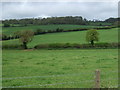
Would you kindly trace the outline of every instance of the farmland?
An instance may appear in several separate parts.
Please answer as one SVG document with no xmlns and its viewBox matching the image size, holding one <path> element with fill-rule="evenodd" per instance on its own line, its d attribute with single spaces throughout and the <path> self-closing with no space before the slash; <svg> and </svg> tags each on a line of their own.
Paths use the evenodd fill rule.
<svg viewBox="0 0 120 90">
<path fill-rule="evenodd" d="M 42 0 L 42 2 L 32 2 L 28 0 L 23 0 L 22 2 L 18 0 L 17 2 L 6 2 L 2 1 L 1 4 L 2 16 L 0 22 L 1 34 L 0 32 L 1 54 L 2 59 L 1 62 L 1 77 L 0 79 L 1 83 L 0 87 L 4 90 L 5 89 L 26 89 L 50 89 L 48 88 L 55 89 L 64 89 L 71 88 L 76 90 L 79 89 L 101 90 L 105 88 L 106 90 L 112 89 L 116 89 L 120 87 L 118 80 L 119 76 L 118 67 L 118 63 L 120 43 L 118 39 L 118 35 L 120 26 L 120 18 L 117 14 L 118 10 L 117 9 L 118 3 L 116 2 L 99 1 L 99 2 L 86 2 L 78 0 L 67 0 L 63 1 L 59 0 L 52 0 L 52 2 Z"/>
<path fill-rule="evenodd" d="M 101 27 L 103 26 L 98 26 L 84 25 L 71 25 L 67 24 L 69 25 L 30 25 L 23 27 L 18 26 L 20 27 L 3 27 L 2 30 L 3 34 L 10 35 L 11 33 L 11 35 L 15 32 L 25 30 L 30 30 L 35 31 L 37 29 L 41 29 L 46 31 L 49 30 L 54 30 L 58 28 L 66 30 L 67 30 L 71 29 L 69 30 L 74 29 L 84 29 L 82 28 L 86 29 L 90 28 L 88 29 L 93 28 Z"/>
<path fill-rule="evenodd" d="M 118 79 L 117 81 L 118 76 L 117 72 L 118 68 L 118 50 L 116 49 L 98 49 L 90 50 L 84 49 L 86 50 L 3 50 L 3 78 L 12 78 L 7 80 L 3 80 L 3 87 L 14 86 L 20 86 L 34 88 L 82 88 L 87 87 L 85 88 L 90 88 L 94 87 L 94 75 L 96 69 L 100 69 L 101 71 L 101 87 L 104 88 L 108 87 L 111 88 L 116 88 L 118 83 Z M 25 85 L 34 85 L 32 86 L 23 86 Z M 18 78 L 20 77 L 28 77 L 26 78 Z M 53 78 L 52 75 L 56 75 Z M 75 83 L 70 83 L 70 82 L 74 82 Z M 43 85 L 44 86 L 39 86 L 39 85 Z M 64 83 L 62 84 L 59 83 Z"/>
<path fill-rule="evenodd" d="M 42 44 L 57 43 L 78 43 L 82 44 L 85 43 L 89 43 L 85 41 L 86 31 L 78 31 L 76 32 L 66 32 L 68 33 L 64 32 L 60 33 L 56 33 L 41 35 L 34 36 L 34 37 L 33 41 L 28 44 L 29 47 L 33 47 L 38 44 Z M 114 29 L 103 30 L 105 29 L 101 30 L 98 30 L 98 31 L 100 35 L 99 37 L 100 37 L 99 43 L 104 42 L 112 43 L 113 42 L 118 42 L 118 28 L 112 28 Z M 3 41 L 3 45 L 8 44 L 20 44 L 20 43 L 18 39 L 14 40 Z"/>
<path fill-rule="evenodd" d="M 72 49 L 50 50 L 37 50 L 32 49 L 24 50 L 9 50 L 3 49 L 2 60 L 2 65 L 3 69 L 2 73 L 3 79 L 3 87 L 12 88 L 10 87 L 17 88 L 69 88 L 93 88 L 95 84 L 94 80 L 95 78 L 95 70 L 98 69 L 100 70 L 101 80 L 101 88 L 116 88 L 118 84 L 118 49 Z M 36 45 L 40 44 L 61 43 L 77 43 L 82 44 L 89 43 L 85 41 L 86 32 L 88 31 L 76 31 L 72 32 L 66 32 L 52 33 L 37 35 L 35 35 L 32 42 L 28 43 L 28 48 L 32 48 Z M 105 30 L 107 29 L 98 30 L 100 40 L 96 43 L 101 43 L 108 42 L 106 43 L 118 42 L 118 28 L 114 28 Z M 23 29 L 20 28 L 24 28 L 23 30 L 27 30 L 25 29 L 28 27 L 10 27 L 6 29 L 3 28 L 3 33 L 5 33 L 9 35 L 15 31 L 13 30 L 18 31 Z M 6 45 L 21 44 L 18 39 L 11 39 L 13 40 L 8 40 L 2 41 L 3 45 Z M 63 28 L 67 30 L 69 29 L 80 28 L 76 26 L 78 25 L 70 25 L 66 26 Z M 57 27 L 46 25 L 45 29 L 44 30 L 56 29 Z M 31 30 L 36 30 L 37 26 L 31 26 L 35 28 L 35 29 L 31 28 Z M 62 27 L 58 27 L 61 28 L 65 25 L 60 25 Z M 30 25 L 28 28 L 30 30 Z M 12 30 L 14 29 L 12 28 L 18 28 L 16 29 Z"/>
</svg>

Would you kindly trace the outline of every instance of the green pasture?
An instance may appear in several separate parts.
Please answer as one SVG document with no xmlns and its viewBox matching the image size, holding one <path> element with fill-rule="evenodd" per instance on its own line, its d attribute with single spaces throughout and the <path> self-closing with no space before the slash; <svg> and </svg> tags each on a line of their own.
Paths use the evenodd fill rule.
<svg viewBox="0 0 120 90">
<path fill-rule="evenodd" d="M 89 28 L 101 27 L 103 26 L 96 26 L 82 25 L 27 25 L 29 26 L 22 27 L 18 26 L 20 27 L 3 27 L 2 30 L 3 34 L 10 35 L 11 35 L 15 32 L 23 30 L 31 30 L 35 31 L 36 29 L 49 30 L 56 30 L 58 28 L 66 30 L 77 29 L 81 29 L 86 28 L 84 29 Z"/>
<path fill-rule="evenodd" d="M 29 47 L 34 47 L 36 45 L 41 44 L 56 43 L 80 43 L 78 44 L 89 43 L 87 42 L 86 41 L 86 37 L 85 39 L 86 35 L 86 31 L 78 31 L 74 32 L 66 32 L 58 33 L 46 34 L 34 36 L 33 41 L 29 43 L 28 44 Z M 118 42 L 118 28 L 112 28 L 114 29 L 104 30 L 98 30 L 99 34 L 99 39 L 98 43 L 107 42 L 107 43 Z M 20 44 L 19 40 L 17 39 L 13 39 L 15 40 L 11 40 L 3 41 L 3 45 L 8 44 Z"/>
<path fill-rule="evenodd" d="M 0 23 L 0 27 L 2 27 L 4 25 Z"/>
<path fill-rule="evenodd" d="M 118 82 L 118 71 L 117 73 L 118 67 L 118 50 L 116 49 L 94 49 L 88 50 L 83 49 L 85 50 L 3 50 L 2 68 L 3 68 L 2 72 L 3 78 L 3 87 L 7 87 L 16 86 L 23 86 L 23 88 L 93 88 L 95 84 L 94 79 L 95 81 L 95 70 L 98 69 L 100 70 L 100 74 L 101 80 L 100 79 L 101 84 L 101 88 L 117 88 Z M 25 77 L 23 78 L 17 78 L 19 77 Z M 26 86 L 26 85 L 30 85 L 31 86 Z"/>
<path fill-rule="evenodd" d="M 99 25 L 97 26 L 104 25 L 102 26 L 112 25 L 112 23 L 102 22 L 96 22 L 98 23 L 94 22 L 91 22 L 90 25 Z"/>
</svg>

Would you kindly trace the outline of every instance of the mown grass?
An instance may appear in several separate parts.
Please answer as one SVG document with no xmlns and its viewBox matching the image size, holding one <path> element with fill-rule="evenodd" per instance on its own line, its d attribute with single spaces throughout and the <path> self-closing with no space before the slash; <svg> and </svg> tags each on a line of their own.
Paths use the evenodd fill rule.
<svg viewBox="0 0 120 90">
<path fill-rule="evenodd" d="M 47 34 L 34 36 L 33 41 L 28 44 L 28 47 L 32 48 L 33 47 L 36 45 L 41 44 L 57 43 L 80 43 L 78 44 L 89 43 L 87 42 L 86 41 L 86 37 L 85 39 L 86 35 L 86 31 L 78 31 L 74 32 L 67 32 L 57 33 Z M 110 43 L 114 42 L 118 42 L 118 28 L 112 28 L 114 29 L 102 30 L 98 30 L 99 34 L 99 43 L 104 42 Z M 15 40 L 13 40 L 3 41 L 3 45 L 8 44 L 20 44 L 19 40 L 17 39 Z"/>
<path fill-rule="evenodd" d="M 103 26 L 96 26 L 82 25 L 28 25 L 30 26 L 22 27 L 3 27 L 2 30 L 3 34 L 10 35 L 12 35 L 14 32 L 24 30 L 31 30 L 35 31 L 36 29 L 49 30 L 56 30 L 58 28 L 66 30 L 79 29 L 83 28 L 81 29 L 86 28 L 84 29 L 89 28 L 101 27 Z"/>
<path fill-rule="evenodd" d="M 94 81 L 90 82 L 88 81 L 93 80 L 94 80 L 95 70 L 98 69 L 100 70 L 101 74 L 101 87 L 104 88 L 116 88 L 117 83 L 118 85 L 118 79 L 117 81 L 118 76 L 117 72 L 118 68 L 118 50 L 116 49 L 99 49 L 89 50 L 85 49 L 87 50 L 3 50 L 3 74 L 2 72 L 3 78 L 4 78 L 27 77 L 30 76 L 39 76 L 64 75 L 66 76 L 51 77 L 47 77 L 23 79 L 18 79 L 10 80 L 12 79 L 5 80 L 3 79 L 3 87 L 11 86 L 15 86 L 34 85 L 29 88 L 93 88 L 94 86 Z M 40 83 L 40 85 L 51 84 L 59 83 L 63 83 L 66 82 L 77 82 L 75 83 L 69 83 L 58 85 L 39 86 Z"/>
</svg>

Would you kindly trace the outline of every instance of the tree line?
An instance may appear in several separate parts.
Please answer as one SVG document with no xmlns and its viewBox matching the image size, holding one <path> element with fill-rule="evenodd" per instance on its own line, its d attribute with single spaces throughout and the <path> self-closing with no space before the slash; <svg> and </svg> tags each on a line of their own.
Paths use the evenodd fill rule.
<svg viewBox="0 0 120 90">
<path fill-rule="evenodd" d="M 91 25 L 91 23 L 95 23 L 97 25 L 102 25 L 102 23 L 109 23 L 113 24 L 118 21 L 119 21 L 119 18 L 110 18 L 103 21 L 97 20 L 87 20 L 87 19 L 80 16 L 67 16 L 65 17 L 56 17 L 42 18 L 30 18 L 20 19 L 16 19 L 2 20 L 2 22 L 4 25 L 4 27 L 8 27 L 12 26 L 10 27 L 14 26 L 12 27 L 16 26 L 20 26 L 35 25 L 42 25 L 57 24 L 66 24 L 81 25 Z"/>
</svg>

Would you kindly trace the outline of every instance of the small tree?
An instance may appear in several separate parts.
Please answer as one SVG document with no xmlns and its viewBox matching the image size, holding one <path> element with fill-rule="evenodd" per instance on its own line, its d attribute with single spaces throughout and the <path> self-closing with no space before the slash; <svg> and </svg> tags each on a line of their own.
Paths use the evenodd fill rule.
<svg viewBox="0 0 120 90">
<path fill-rule="evenodd" d="M 8 36 L 4 34 L 1 34 L 2 40 L 7 40 L 8 38 Z"/>
<path fill-rule="evenodd" d="M 34 35 L 34 32 L 30 31 L 31 30 L 27 30 L 25 31 L 21 31 L 20 34 L 20 40 L 23 44 L 23 48 L 26 49 L 27 49 L 27 46 L 28 42 L 31 42 Z"/>
<path fill-rule="evenodd" d="M 99 33 L 94 29 L 90 29 L 92 30 L 88 30 L 86 36 L 86 41 L 90 42 L 93 47 L 94 45 L 94 41 L 99 41 L 99 36 L 98 38 Z"/>
<path fill-rule="evenodd" d="M 19 31 L 17 31 L 13 33 L 14 38 L 16 39 L 20 37 L 20 33 L 22 32 Z"/>
<path fill-rule="evenodd" d="M 4 23 L 4 27 L 10 27 L 10 24 L 8 23 Z"/>
<path fill-rule="evenodd" d="M 116 21 L 113 25 L 117 27 L 120 27 L 120 21 Z"/>
</svg>

